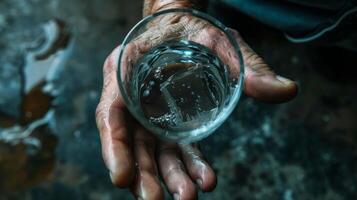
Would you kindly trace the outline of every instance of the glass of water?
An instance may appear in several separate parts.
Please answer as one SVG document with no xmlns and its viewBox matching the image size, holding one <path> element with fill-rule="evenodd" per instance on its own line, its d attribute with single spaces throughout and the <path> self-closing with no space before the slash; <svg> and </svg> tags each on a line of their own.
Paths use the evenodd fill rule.
<svg viewBox="0 0 357 200">
<path fill-rule="evenodd" d="M 244 65 L 240 49 L 230 30 L 216 19 L 209 15 L 192 9 L 168 9 L 148 16 L 135 25 L 125 38 L 120 49 L 118 74 L 117 73 L 120 90 L 129 111 L 144 127 L 164 139 L 182 143 L 191 143 L 204 138 L 215 131 L 227 118 L 235 107 L 241 95 L 243 89 Z"/>
</svg>

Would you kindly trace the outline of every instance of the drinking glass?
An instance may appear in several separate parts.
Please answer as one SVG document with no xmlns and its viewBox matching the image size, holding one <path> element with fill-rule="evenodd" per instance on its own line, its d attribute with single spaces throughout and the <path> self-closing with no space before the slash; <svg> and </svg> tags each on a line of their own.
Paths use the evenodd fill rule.
<svg viewBox="0 0 357 200">
<path fill-rule="evenodd" d="M 235 107 L 241 95 L 243 89 L 244 65 L 240 49 L 229 28 L 225 27 L 221 22 L 209 15 L 193 9 L 168 9 L 146 17 L 133 27 L 122 43 L 120 50 L 117 75 L 120 91 L 127 107 L 130 112 L 145 128 L 162 138 L 180 143 L 190 143 L 203 139 L 215 131 L 227 118 Z"/>
</svg>

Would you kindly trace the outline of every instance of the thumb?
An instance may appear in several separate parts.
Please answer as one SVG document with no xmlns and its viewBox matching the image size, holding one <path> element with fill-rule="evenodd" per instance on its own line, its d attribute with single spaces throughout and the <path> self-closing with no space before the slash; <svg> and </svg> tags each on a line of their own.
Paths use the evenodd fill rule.
<svg viewBox="0 0 357 200">
<path fill-rule="evenodd" d="M 244 61 L 245 67 L 245 86 L 244 91 L 246 95 L 258 100 L 266 102 L 275 103 L 285 102 L 290 100 L 294 98 L 297 94 L 298 89 L 296 83 L 291 80 L 275 74 L 259 55 L 256 54 L 242 38 L 236 30 L 230 29 L 237 42 L 240 46 L 242 53 Z"/>
</svg>

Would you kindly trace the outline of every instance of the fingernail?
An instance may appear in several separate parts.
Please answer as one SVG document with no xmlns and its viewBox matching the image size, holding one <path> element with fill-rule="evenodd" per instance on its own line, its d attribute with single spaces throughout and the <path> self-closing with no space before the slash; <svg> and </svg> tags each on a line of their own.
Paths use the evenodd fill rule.
<svg viewBox="0 0 357 200">
<path fill-rule="evenodd" d="M 286 85 L 290 84 L 293 82 L 291 80 L 286 78 L 279 75 L 277 75 L 276 78 L 277 79 L 281 82 Z"/>
<path fill-rule="evenodd" d="M 203 183 L 201 179 L 197 179 L 196 182 L 200 187 L 202 187 L 202 183 Z"/>
<path fill-rule="evenodd" d="M 179 194 L 175 193 L 174 196 L 173 194 L 174 200 L 180 200 L 180 198 Z"/>
</svg>

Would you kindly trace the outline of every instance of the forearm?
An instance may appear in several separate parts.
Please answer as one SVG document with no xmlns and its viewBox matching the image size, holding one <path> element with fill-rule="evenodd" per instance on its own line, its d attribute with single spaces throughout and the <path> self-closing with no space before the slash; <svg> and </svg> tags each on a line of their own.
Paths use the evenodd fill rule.
<svg viewBox="0 0 357 200">
<path fill-rule="evenodd" d="M 146 16 L 154 13 L 158 11 L 173 8 L 191 8 L 199 10 L 203 10 L 207 9 L 208 0 L 144 0 L 143 15 Z"/>
</svg>

